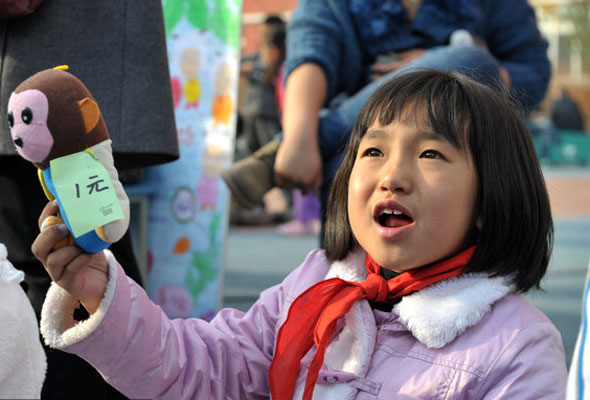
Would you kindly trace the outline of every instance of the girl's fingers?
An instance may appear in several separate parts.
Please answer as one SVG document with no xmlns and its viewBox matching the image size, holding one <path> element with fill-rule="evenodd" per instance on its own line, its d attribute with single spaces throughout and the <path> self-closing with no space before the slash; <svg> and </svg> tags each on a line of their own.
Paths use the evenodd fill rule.
<svg viewBox="0 0 590 400">
<path fill-rule="evenodd" d="M 70 265 L 82 252 L 82 250 L 76 246 L 67 246 L 55 251 L 51 252 L 47 257 L 44 265 L 52 280 L 56 282 L 61 281 L 67 268 L 69 270 Z"/>
<path fill-rule="evenodd" d="M 41 229 L 43 223 L 45 219 L 49 216 L 55 216 L 57 215 L 59 211 L 59 207 L 58 206 L 57 201 L 53 200 L 46 205 L 40 215 L 38 222 L 39 229 Z"/>
<path fill-rule="evenodd" d="M 48 256 L 52 251 L 53 246 L 59 241 L 70 235 L 65 224 L 57 225 L 51 226 L 47 228 L 37 236 L 31 247 L 33 253 L 44 265 Z"/>
<path fill-rule="evenodd" d="M 80 282 L 81 272 L 84 268 L 87 268 L 93 259 L 93 255 L 82 252 L 77 246 L 69 246 L 69 248 L 77 249 L 77 252 L 70 252 L 67 254 L 63 254 L 59 261 L 56 261 L 56 267 L 55 272 L 60 274 L 58 279 L 57 275 L 54 281 L 71 293 L 76 297 L 79 297 L 81 288 L 77 287 L 76 282 Z"/>
</svg>

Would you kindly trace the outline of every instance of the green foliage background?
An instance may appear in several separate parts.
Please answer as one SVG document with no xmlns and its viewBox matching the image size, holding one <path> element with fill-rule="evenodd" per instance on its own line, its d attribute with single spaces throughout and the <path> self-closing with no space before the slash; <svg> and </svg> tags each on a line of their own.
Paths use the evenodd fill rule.
<svg viewBox="0 0 590 400">
<path fill-rule="evenodd" d="M 240 21 L 242 4 L 242 0 L 216 0 L 212 2 L 205 0 L 162 0 L 166 33 L 168 37 L 184 16 L 190 24 L 197 29 L 210 31 L 222 41 L 231 46 L 234 50 L 238 50 L 240 30 Z"/>
</svg>

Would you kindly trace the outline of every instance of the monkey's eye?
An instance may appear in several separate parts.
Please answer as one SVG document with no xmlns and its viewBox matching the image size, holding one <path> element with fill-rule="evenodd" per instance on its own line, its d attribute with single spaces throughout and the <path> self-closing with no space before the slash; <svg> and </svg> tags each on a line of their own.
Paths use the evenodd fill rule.
<svg viewBox="0 0 590 400">
<path fill-rule="evenodd" d="M 7 118 L 9 127 L 12 128 L 14 125 L 14 117 L 12 112 L 9 112 Z"/>
<path fill-rule="evenodd" d="M 33 116 L 32 112 L 30 108 L 26 107 L 22 112 L 21 115 L 22 121 L 27 125 L 31 123 Z"/>
</svg>

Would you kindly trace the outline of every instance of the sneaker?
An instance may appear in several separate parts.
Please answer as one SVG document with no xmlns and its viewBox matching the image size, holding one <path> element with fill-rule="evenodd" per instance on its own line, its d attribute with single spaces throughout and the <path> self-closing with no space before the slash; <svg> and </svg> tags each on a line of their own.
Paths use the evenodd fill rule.
<svg viewBox="0 0 590 400">
<path fill-rule="evenodd" d="M 233 197 L 239 204 L 245 208 L 250 209 L 262 205 L 263 196 L 267 192 L 274 186 L 273 175 L 273 171 L 274 163 L 280 142 L 277 140 L 273 140 L 262 147 L 250 156 L 236 162 L 228 169 L 220 173 L 230 190 Z"/>
<path fill-rule="evenodd" d="M 311 235 L 316 235 L 320 234 L 321 224 L 319 220 L 312 220 L 304 222 L 299 220 L 293 220 L 289 222 L 281 225 L 277 229 L 279 233 L 288 236 Z"/>
</svg>

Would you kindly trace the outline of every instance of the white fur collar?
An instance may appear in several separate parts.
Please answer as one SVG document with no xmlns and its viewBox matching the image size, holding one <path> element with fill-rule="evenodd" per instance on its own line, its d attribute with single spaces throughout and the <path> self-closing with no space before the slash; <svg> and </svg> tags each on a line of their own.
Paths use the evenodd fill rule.
<svg viewBox="0 0 590 400">
<path fill-rule="evenodd" d="M 412 334 L 415 338 L 429 348 L 439 348 L 449 343 L 471 326 L 477 324 L 494 303 L 513 290 L 505 278 L 490 278 L 485 274 L 463 274 L 463 275 L 440 282 L 405 297 L 395 306 L 392 312 L 399 316 L 399 320 Z M 344 326 L 328 346 L 324 359 L 327 375 L 332 371 L 342 371 L 351 373 L 361 377 L 366 376 L 375 347 L 377 330 L 374 315 L 367 301 L 357 301 L 344 317 Z M 346 280 L 360 282 L 366 278 L 365 251 L 355 251 L 344 260 L 333 263 L 325 279 L 336 277 Z M 320 378 L 314 389 L 313 399 L 332 400 L 356 399 L 358 392 L 357 386 L 352 381 L 334 385 L 324 385 Z M 293 399 L 301 399 L 304 385 L 297 385 Z"/>
<path fill-rule="evenodd" d="M 405 297 L 395 306 L 392 312 L 399 316 L 400 321 L 421 343 L 431 348 L 439 348 L 449 343 L 468 328 L 478 323 L 495 302 L 514 290 L 506 278 L 502 277 L 491 278 L 487 275 L 482 273 L 468 273 L 440 282 Z M 361 281 L 365 279 L 367 275 L 364 263 L 365 253 L 360 250 L 352 253 L 344 260 L 333 263 L 326 278 L 339 277 L 346 280 Z M 446 310 L 442 314 L 439 310 Z"/>
</svg>

